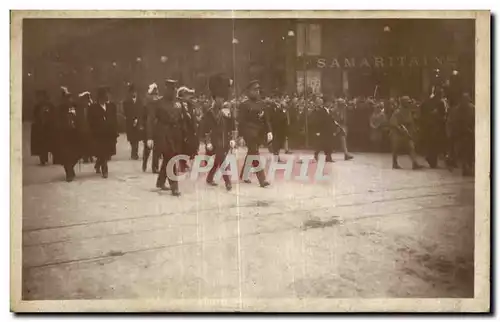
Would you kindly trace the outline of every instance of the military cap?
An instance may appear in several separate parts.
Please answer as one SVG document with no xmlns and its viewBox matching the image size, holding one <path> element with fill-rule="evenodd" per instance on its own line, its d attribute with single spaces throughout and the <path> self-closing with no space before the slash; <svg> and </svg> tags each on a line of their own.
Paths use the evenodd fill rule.
<svg viewBox="0 0 500 322">
<path fill-rule="evenodd" d="M 176 80 L 170 79 L 166 79 L 165 82 L 165 86 L 173 86 L 177 85 L 178 81 Z"/>
<path fill-rule="evenodd" d="M 250 90 L 252 88 L 256 86 L 260 87 L 260 81 L 257 80 L 253 80 L 248 83 L 248 84 L 245 88 L 246 90 Z"/>
</svg>

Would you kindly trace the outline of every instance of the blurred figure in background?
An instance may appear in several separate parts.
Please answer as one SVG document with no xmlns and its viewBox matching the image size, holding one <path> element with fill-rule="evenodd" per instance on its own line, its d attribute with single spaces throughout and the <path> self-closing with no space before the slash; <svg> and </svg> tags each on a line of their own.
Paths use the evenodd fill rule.
<svg viewBox="0 0 500 322">
<path fill-rule="evenodd" d="M 140 120 L 143 104 L 138 98 L 136 89 L 134 84 L 129 84 L 128 89 L 128 95 L 127 99 L 123 103 L 123 108 L 126 120 L 126 131 L 127 139 L 131 147 L 131 160 L 139 160 L 138 150 L 138 146 L 140 139 Z"/>
<path fill-rule="evenodd" d="M 55 136 L 55 109 L 49 99 L 48 93 L 44 90 L 40 90 L 36 92 L 36 98 L 37 102 L 34 108 L 33 122 L 31 128 L 31 155 L 39 157 L 41 166 L 45 165 L 48 161 L 49 157 L 49 153 L 53 152 Z"/>
</svg>

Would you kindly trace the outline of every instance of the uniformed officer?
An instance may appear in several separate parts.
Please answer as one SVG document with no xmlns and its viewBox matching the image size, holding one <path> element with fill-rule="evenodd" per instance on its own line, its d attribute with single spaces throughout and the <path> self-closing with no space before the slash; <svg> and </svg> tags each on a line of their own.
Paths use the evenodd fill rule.
<svg viewBox="0 0 500 322">
<path fill-rule="evenodd" d="M 182 117 L 185 135 L 183 139 L 183 154 L 188 155 L 192 161 L 198 153 L 199 146 L 198 129 L 198 122 L 195 113 L 193 101 L 195 92 L 193 89 L 184 86 L 177 89 L 177 96 L 179 107 L 182 112 Z M 185 171 L 189 168 L 187 164 L 186 160 L 180 160 L 180 171 Z"/>
<path fill-rule="evenodd" d="M 148 123 L 147 124 L 148 112 L 150 110 L 154 110 L 160 103 L 161 97 L 159 94 L 158 87 L 156 83 L 152 83 L 149 87 L 147 92 L 146 101 L 143 110 L 141 122 L 142 133 L 143 143 L 143 159 L 142 168 L 143 172 L 147 172 L 147 165 L 149 157 L 152 151 L 152 173 L 158 173 L 159 165 L 160 153 L 157 149 L 153 148 L 149 148 L 147 143 Z"/>
<path fill-rule="evenodd" d="M 182 146 L 184 134 L 182 116 L 182 111 L 176 101 L 176 87 L 177 81 L 169 79 L 165 81 L 165 89 L 163 97 L 158 102 L 159 104 L 152 105 L 148 108 L 147 129 L 147 142 L 149 149 L 153 148 L 153 143 L 157 150 L 163 157 L 156 183 L 156 187 L 162 190 L 170 190 L 165 184 L 168 179 L 172 195 L 177 196 L 181 195 L 177 181 L 167 175 L 167 166 L 171 159 L 182 153 Z M 178 170 L 175 163 L 173 166 L 173 174 L 178 176 Z"/>
<path fill-rule="evenodd" d="M 392 152 L 392 165 L 393 169 L 402 169 L 398 163 L 398 153 L 401 146 L 402 146 L 408 149 L 412 164 L 414 170 L 422 168 L 422 166 L 418 164 L 415 150 L 414 135 L 415 130 L 414 121 L 412 117 L 411 104 L 410 105 L 411 100 L 407 95 L 401 98 L 399 109 L 394 111 L 390 119 Z"/>
<path fill-rule="evenodd" d="M 269 115 L 266 111 L 266 107 L 260 98 L 260 85 L 259 81 L 255 80 L 250 82 L 246 88 L 247 99 L 241 102 L 238 112 L 238 122 L 239 126 L 238 131 L 240 135 L 244 138 L 248 150 L 242 170 L 239 177 L 244 180 L 245 183 L 252 183 L 248 178 L 243 178 L 247 157 L 250 156 L 259 157 L 259 147 L 263 142 L 265 137 L 267 136 L 267 142 L 272 141 L 272 128 L 270 122 Z M 263 169 L 256 173 L 260 186 L 265 187 L 269 185 L 268 183 Z M 260 164 L 256 159 L 252 163 L 252 167 L 256 167 Z"/>
<path fill-rule="evenodd" d="M 34 108 L 33 122 L 31 129 L 31 155 L 39 157 L 41 166 L 45 165 L 48 161 L 49 152 L 53 152 L 53 147 L 55 138 L 54 134 L 55 128 L 55 108 L 51 103 L 48 95 L 45 90 L 40 90 L 36 92 L 37 103 Z"/>
<path fill-rule="evenodd" d="M 207 155 L 215 157 L 214 163 L 207 176 L 206 181 L 209 185 L 215 186 L 218 184 L 214 180 L 214 175 L 224 161 L 227 155 L 236 145 L 234 138 L 232 137 L 234 129 L 234 121 L 229 107 L 224 105 L 224 101 L 229 97 L 230 79 L 221 74 L 216 74 L 209 79 L 209 88 L 212 94 L 213 100 L 212 105 L 205 114 L 203 120 L 202 131 L 206 137 L 206 145 Z M 230 177 L 227 175 L 223 175 L 223 179 L 227 190 L 230 191 L 232 188 Z"/>
<path fill-rule="evenodd" d="M 63 166 L 66 174 L 66 181 L 69 182 L 73 181 L 76 175 L 74 167 L 82 155 L 81 135 L 78 121 L 77 108 L 73 101 L 71 94 L 67 87 L 61 86 L 62 93 L 61 104 L 58 106 L 56 118 L 57 128 L 56 132 L 57 136 L 56 140 L 57 146 L 54 152 L 54 162 Z"/>
<path fill-rule="evenodd" d="M 97 101 L 89 107 L 89 124 L 92 135 L 94 152 L 97 158 L 95 166 L 96 173 L 101 174 L 103 178 L 108 178 L 108 162 L 112 156 L 116 154 L 116 145 L 118 136 L 117 115 L 117 108 L 114 102 L 110 101 L 109 88 L 107 87 L 99 87 L 97 94 Z"/>
<path fill-rule="evenodd" d="M 143 106 L 137 95 L 137 91 L 134 84 L 129 84 L 128 91 L 128 95 L 127 99 L 123 103 L 123 107 L 126 120 L 126 129 L 127 139 L 130 144 L 131 148 L 131 159 L 135 160 L 139 160 L 138 151 L 138 146 L 140 138 L 140 126 L 139 121 Z"/>
</svg>

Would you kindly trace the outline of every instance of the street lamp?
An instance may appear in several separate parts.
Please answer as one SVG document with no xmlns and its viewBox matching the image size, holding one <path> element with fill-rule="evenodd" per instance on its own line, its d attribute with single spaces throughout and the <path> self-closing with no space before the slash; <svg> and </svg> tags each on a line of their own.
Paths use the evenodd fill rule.
<svg viewBox="0 0 500 322">
<path fill-rule="evenodd" d="M 168 58 L 167 56 L 161 56 L 160 61 L 161 59 L 162 64 L 163 63 L 167 62 Z"/>
<path fill-rule="evenodd" d="M 201 48 L 200 47 L 199 45 L 194 45 L 193 49 L 195 50 L 193 51 L 197 51 Z"/>
<path fill-rule="evenodd" d="M 232 40 L 232 44 L 238 44 L 239 43 L 238 39 L 234 38 Z"/>
<path fill-rule="evenodd" d="M 289 30 L 287 35 L 290 37 L 294 37 L 295 35 L 294 31 L 293 30 Z"/>
<path fill-rule="evenodd" d="M 141 62 L 142 60 L 142 58 L 141 57 L 137 57 L 136 60 L 137 62 Z"/>
<path fill-rule="evenodd" d="M 383 30 L 385 31 L 383 32 L 390 32 L 391 30 L 389 26 L 385 26 Z"/>
</svg>

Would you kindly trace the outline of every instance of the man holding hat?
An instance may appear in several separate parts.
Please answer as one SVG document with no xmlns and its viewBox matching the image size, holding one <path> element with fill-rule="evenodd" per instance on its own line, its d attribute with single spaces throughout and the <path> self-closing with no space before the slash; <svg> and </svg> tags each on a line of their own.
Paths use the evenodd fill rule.
<svg viewBox="0 0 500 322">
<path fill-rule="evenodd" d="M 155 148 L 162 154 L 163 158 L 157 180 L 156 187 L 162 190 L 170 190 L 165 184 L 168 179 L 173 196 L 180 196 L 178 182 L 167 176 L 167 165 L 171 159 L 182 152 L 182 144 L 184 135 L 182 117 L 182 112 L 176 103 L 176 87 L 177 81 L 171 80 L 166 80 L 164 94 L 158 105 L 154 105 L 148 110 L 147 127 L 147 143 L 149 148 L 152 148 L 154 142 Z M 174 175 L 178 175 L 178 169 L 174 163 L 173 170 Z"/>
<path fill-rule="evenodd" d="M 246 91 L 248 99 L 242 102 L 240 105 L 238 113 L 239 133 L 243 136 L 248 150 L 244 165 L 239 177 L 243 179 L 244 172 L 248 156 L 259 156 L 259 147 L 263 140 L 263 136 L 267 134 L 267 142 L 269 143 L 273 140 L 272 131 L 269 114 L 266 110 L 266 105 L 260 100 L 260 85 L 259 81 L 255 80 L 248 84 Z M 264 171 L 263 169 L 256 173 L 260 186 L 265 187 L 269 185 L 266 179 Z M 252 163 L 252 167 L 256 167 L 260 164 L 256 159 Z M 252 183 L 249 179 L 245 178 L 244 183 Z"/>
<path fill-rule="evenodd" d="M 73 181 L 76 175 L 74 169 L 74 167 L 82 155 L 81 135 L 78 121 L 77 108 L 73 101 L 68 88 L 63 86 L 61 87 L 62 93 L 61 103 L 58 108 L 56 117 L 57 129 L 57 147 L 54 152 L 54 163 L 63 165 L 66 175 L 66 181 L 69 182 Z"/>
<path fill-rule="evenodd" d="M 128 97 L 123 103 L 123 107 L 126 120 L 126 129 L 127 139 L 130 144 L 131 148 L 131 160 L 139 160 L 138 151 L 138 145 L 140 138 L 140 127 L 139 120 L 142 107 L 142 103 L 138 98 L 136 89 L 134 84 L 129 84 L 128 89 Z"/>
<path fill-rule="evenodd" d="M 214 181 L 214 175 L 224 161 L 229 151 L 236 146 L 235 142 L 232 137 L 234 126 L 234 121 L 232 117 L 229 108 L 224 106 L 224 101 L 229 97 L 230 79 L 221 74 L 217 74 L 209 78 L 209 88 L 213 98 L 213 102 L 210 108 L 205 114 L 203 118 L 203 123 L 202 133 L 206 135 L 206 145 L 207 155 L 215 157 L 214 163 L 207 176 L 206 180 L 207 184 L 214 186 L 218 185 Z M 230 191 L 232 187 L 230 179 L 228 175 L 223 175 L 223 179 L 227 190 Z"/>
<path fill-rule="evenodd" d="M 108 161 L 111 157 L 111 156 L 116 154 L 116 146 L 118 134 L 117 125 L 117 109 L 115 104 L 110 101 L 109 92 L 109 88 L 105 87 L 99 87 L 97 94 L 97 101 L 89 108 L 89 123 L 92 135 L 94 152 L 97 158 L 95 166 L 96 173 L 101 173 L 103 178 L 108 178 Z"/>
<path fill-rule="evenodd" d="M 421 169 L 422 166 L 418 164 L 415 150 L 414 135 L 414 123 L 411 108 L 411 99 L 407 96 L 405 96 L 400 99 L 400 108 L 393 112 L 390 121 L 391 132 L 390 133 L 392 148 L 392 165 L 393 169 L 401 169 L 397 159 L 399 150 L 401 146 L 407 148 L 412 162 L 412 166 L 414 170 Z"/>
</svg>

